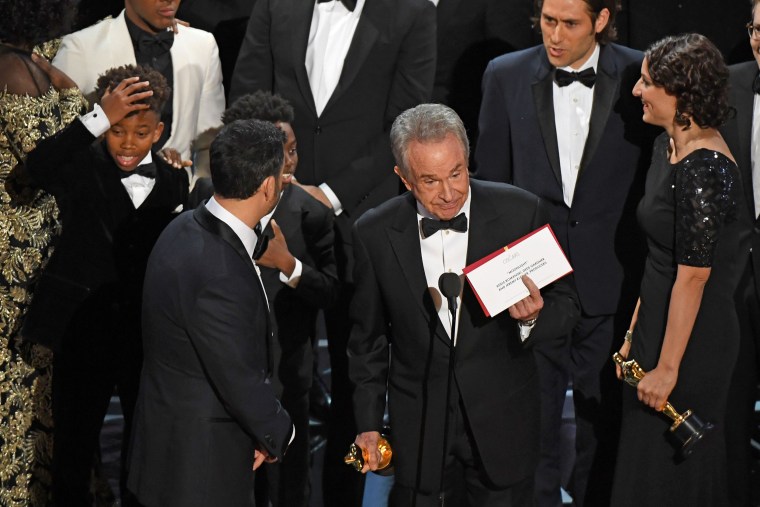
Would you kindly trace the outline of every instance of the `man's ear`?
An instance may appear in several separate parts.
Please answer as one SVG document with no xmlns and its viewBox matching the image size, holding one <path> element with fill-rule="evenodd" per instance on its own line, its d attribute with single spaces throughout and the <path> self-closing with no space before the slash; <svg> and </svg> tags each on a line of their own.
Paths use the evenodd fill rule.
<svg viewBox="0 0 760 507">
<path fill-rule="evenodd" d="M 398 166 L 394 166 L 394 171 L 399 177 L 403 183 L 406 189 L 410 191 L 412 190 L 412 187 L 404 176 L 401 170 Z"/>
<path fill-rule="evenodd" d="M 276 181 L 275 180 L 275 176 L 267 176 L 262 183 L 260 188 L 262 190 L 267 201 L 271 200 L 277 189 Z"/>
<path fill-rule="evenodd" d="M 599 13 L 596 18 L 595 25 L 595 33 L 601 33 L 605 28 L 609 22 L 610 12 L 607 8 L 603 8 Z"/>
<path fill-rule="evenodd" d="M 159 121 L 155 129 L 154 128 L 152 143 L 156 143 L 160 138 L 163 132 L 164 128 L 164 123 L 160 121 Z"/>
</svg>

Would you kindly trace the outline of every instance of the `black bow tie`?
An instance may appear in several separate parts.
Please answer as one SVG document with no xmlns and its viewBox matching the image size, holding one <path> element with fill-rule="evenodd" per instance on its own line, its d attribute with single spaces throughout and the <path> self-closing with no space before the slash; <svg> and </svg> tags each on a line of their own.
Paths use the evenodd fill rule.
<svg viewBox="0 0 760 507">
<path fill-rule="evenodd" d="M 174 41 L 174 32 L 169 30 L 163 30 L 154 35 L 141 31 L 140 31 L 137 42 L 139 52 L 151 57 L 158 57 L 170 51 Z"/>
<path fill-rule="evenodd" d="M 567 86 L 576 81 L 580 82 L 584 85 L 589 88 L 593 87 L 596 79 L 596 74 L 593 68 L 589 68 L 579 72 L 570 72 L 559 69 L 555 69 L 555 80 L 558 86 L 561 87 Z"/>
<path fill-rule="evenodd" d="M 353 12 L 356 6 L 357 0 L 340 0 L 340 1 L 349 11 Z M 317 3 L 323 3 L 332 1 L 334 0 L 317 0 Z"/>
<path fill-rule="evenodd" d="M 257 223 L 253 230 L 257 236 L 257 240 L 252 257 L 254 261 L 258 260 L 265 252 L 268 246 L 269 238 L 270 240 L 269 234 L 262 232 L 261 224 Z"/>
<path fill-rule="evenodd" d="M 134 170 L 130 171 L 124 171 L 119 169 L 120 176 L 122 179 L 127 178 L 134 175 L 139 175 L 144 176 L 150 178 L 156 178 L 156 166 L 152 161 L 151 163 L 139 165 Z"/>
<path fill-rule="evenodd" d="M 758 72 L 754 79 L 752 89 L 753 87 L 753 92 L 756 94 L 760 94 L 760 72 Z"/>
<path fill-rule="evenodd" d="M 425 238 L 429 237 L 439 231 L 449 229 L 461 232 L 467 232 L 467 216 L 463 213 L 461 213 L 450 220 L 438 220 L 426 218 L 421 218 L 421 228 Z"/>
</svg>

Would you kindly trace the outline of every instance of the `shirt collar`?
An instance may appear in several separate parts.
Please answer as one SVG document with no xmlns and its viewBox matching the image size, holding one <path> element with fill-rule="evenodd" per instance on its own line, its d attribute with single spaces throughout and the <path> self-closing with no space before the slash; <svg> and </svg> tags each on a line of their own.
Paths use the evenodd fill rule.
<svg viewBox="0 0 760 507">
<path fill-rule="evenodd" d="M 212 196 L 205 205 L 208 211 L 217 218 L 229 226 L 241 241 L 248 255 L 252 258 L 257 241 L 257 236 L 254 231 L 238 218 L 223 207 Z"/>
<path fill-rule="evenodd" d="M 595 42 L 595 48 L 592 54 L 588 59 L 580 68 L 576 69 L 569 66 L 561 67 L 561 69 L 570 72 L 580 72 L 589 68 L 593 68 L 596 73 L 600 54 L 600 44 Z"/>
</svg>

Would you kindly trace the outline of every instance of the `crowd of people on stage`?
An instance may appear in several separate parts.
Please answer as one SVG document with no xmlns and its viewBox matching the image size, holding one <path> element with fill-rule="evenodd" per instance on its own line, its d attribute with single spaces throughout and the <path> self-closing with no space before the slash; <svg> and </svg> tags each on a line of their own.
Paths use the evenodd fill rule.
<svg viewBox="0 0 760 507">
<path fill-rule="evenodd" d="M 123 0 L 114 15 L 73 32 L 76 0 L 0 0 L 0 370 L 0 506 L 101 506 L 99 436 L 113 393 L 117 393 L 124 416 L 119 482 L 120 506 L 240 506 L 307 507 L 313 499 L 309 430 L 316 338 L 326 334 L 330 364 L 330 395 L 321 501 L 326 507 L 455 505 L 560 507 L 564 488 L 576 506 L 752 505 L 751 435 L 760 361 L 760 0 L 748 0 L 741 13 L 747 24 L 709 20 L 720 32 L 702 34 L 696 21 L 635 28 L 650 6 L 620 8 L 620 0 L 255 0 L 219 8 L 214 34 L 182 21 L 179 0 Z M 523 275 L 524 297 L 492 316 L 464 270 L 548 224 L 573 272 L 548 284 Z M 563 410 L 571 388 L 575 431 L 569 478 L 562 450 Z M 725 41 L 734 39 L 736 33 L 755 59 L 727 67 Z M 379 476 L 383 436 L 391 442 L 393 474 Z M 351 443 L 363 454 L 362 474 L 343 463 Z M 646 40 L 645 52 L 618 43 L 622 31 L 628 40 Z M 186 0 L 202 13 L 215 4 Z"/>
</svg>

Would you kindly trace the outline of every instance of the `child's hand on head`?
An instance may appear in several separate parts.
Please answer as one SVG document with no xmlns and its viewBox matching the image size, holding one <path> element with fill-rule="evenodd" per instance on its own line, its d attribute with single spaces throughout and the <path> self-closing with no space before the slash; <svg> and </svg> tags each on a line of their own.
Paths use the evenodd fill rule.
<svg viewBox="0 0 760 507">
<path fill-rule="evenodd" d="M 137 102 L 153 95 L 153 91 L 149 88 L 150 84 L 146 81 L 139 81 L 139 77 L 131 77 L 123 80 L 113 89 L 107 89 L 100 101 L 100 105 L 107 117 L 111 125 L 116 124 L 133 111 L 148 109 L 150 105 L 143 103 L 137 103 Z"/>
<path fill-rule="evenodd" d="M 179 169 L 192 166 L 192 160 L 183 160 L 180 153 L 176 150 L 172 148 L 165 148 L 158 152 L 158 154 L 162 159 L 175 168 Z"/>
</svg>

